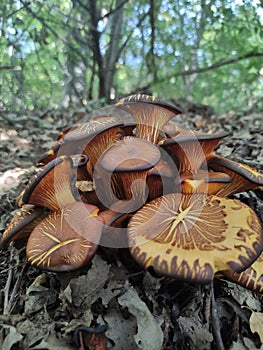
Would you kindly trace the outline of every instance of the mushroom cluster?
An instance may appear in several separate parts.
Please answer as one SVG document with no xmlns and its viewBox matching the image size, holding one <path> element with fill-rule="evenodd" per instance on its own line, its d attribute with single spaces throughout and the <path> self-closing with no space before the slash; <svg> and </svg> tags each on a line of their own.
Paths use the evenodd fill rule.
<svg viewBox="0 0 263 350">
<path fill-rule="evenodd" d="M 56 142 L 40 160 L 35 174 L 17 200 L 19 209 L 1 237 L 0 243 L 2 250 L 12 241 L 27 240 L 26 253 L 28 262 L 35 267 L 56 272 L 79 269 L 90 261 L 99 245 L 121 248 L 128 247 L 131 255 L 137 263 L 145 268 L 151 267 L 158 274 L 197 283 L 208 283 L 216 277 L 224 277 L 255 291 L 263 292 L 263 230 L 261 222 L 252 209 L 237 199 L 228 198 L 233 194 L 247 190 L 263 188 L 263 175 L 248 166 L 231 161 L 214 153 L 216 146 L 228 134 L 224 132 L 209 134 L 184 129 L 168 121 L 180 113 L 180 109 L 176 106 L 147 95 L 132 95 L 117 102 L 111 115 L 98 115 L 61 132 Z M 129 120 L 122 121 L 116 110 L 129 116 Z"/>
</svg>

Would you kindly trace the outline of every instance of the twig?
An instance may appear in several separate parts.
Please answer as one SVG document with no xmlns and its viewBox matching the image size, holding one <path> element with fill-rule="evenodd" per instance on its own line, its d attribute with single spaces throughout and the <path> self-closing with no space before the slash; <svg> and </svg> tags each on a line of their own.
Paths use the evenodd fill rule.
<svg viewBox="0 0 263 350">
<path fill-rule="evenodd" d="M 7 308 L 7 312 L 10 313 L 11 313 L 14 307 L 16 302 L 15 298 L 17 297 L 18 290 L 20 289 L 23 278 L 28 269 L 29 265 L 26 263 L 25 263 L 17 279 L 15 284 L 11 295 L 9 301 Z"/>
<path fill-rule="evenodd" d="M 13 275 L 13 268 L 10 268 L 8 272 L 8 277 L 3 291 L 4 293 L 4 308 L 3 315 L 7 315 L 8 313 L 8 306 L 9 292 Z M 10 260 L 12 260 L 12 252 L 11 250 L 10 256 Z"/>
<path fill-rule="evenodd" d="M 211 294 L 211 310 L 212 326 L 214 335 L 216 340 L 217 348 L 219 350 L 225 350 L 220 330 L 220 324 L 219 320 L 217 307 L 214 294 L 214 282 L 212 281 L 210 286 Z"/>
</svg>

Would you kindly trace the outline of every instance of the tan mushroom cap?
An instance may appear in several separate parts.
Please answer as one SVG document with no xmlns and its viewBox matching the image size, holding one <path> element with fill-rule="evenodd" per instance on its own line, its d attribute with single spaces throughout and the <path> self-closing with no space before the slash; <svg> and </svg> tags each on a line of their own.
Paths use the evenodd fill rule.
<svg viewBox="0 0 263 350">
<path fill-rule="evenodd" d="M 43 218 L 46 214 L 43 208 L 37 207 L 33 205 L 24 205 L 23 207 L 18 209 L 15 214 L 10 223 L 6 228 L 0 240 L 0 248 L 3 249 L 12 241 L 23 239 L 28 237 L 34 228 Z"/>
<path fill-rule="evenodd" d="M 147 140 L 127 136 L 108 148 L 102 155 L 99 161 L 99 167 L 106 172 L 104 177 L 105 189 L 106 192 L 111 180 L 111 184 L 116 197 L 124 195 L 121 199 L 130 199 L 136 195 L 143 197 L 146 185 L 147 171 L 153 167 L 159 162 L 161 155 L 157 146 Z"/>
<path fill-rule="evenodd" d="M 136 137 L 143 138 L 154 143 L 158 143 L 157 142 L 160 132 L 165 124 L 174 116 L 182 112 L 181 111 L 180 108 L 174 105 L 165 102 L 154 97 L 143 94 L 135 94 L 137 95 L 132 95 L 120 100 L 116 105 L 119 108 L 129 112 L 134 118 L 136 123 Z"/>
<path fill-rule="evenodd" d="M 181 173 L 177 180 L 180 184 L 174 192 L 178 192 L 178 187 L 181 192 L 186 194 L 197 193 L 206 193 L 207 195 L 211 195 L 216 194 L 230 182 L 231 180 L 230 176 L 224 173 L 218 172 L 209 172 L 205 170 L 198 170 L 194 172 L 185 172 Z"/>
<path fill-rule="evenodd" d="M 228 135 L 225 131 L 217 133 L 211 134 L 184 133 L 182 134 L 180 133 L 174 137 L 165 139 L 160 141 L 158 145 L 164 148 L 168 148 L 176 158 L 178 163 L 179 171 L 180 173 L 185 171 L 198 170 L 201 166 L 211 154 L 222 139 Z"/>
<path fill-rule="evenodd" d="M 52 212 L 37 225 L 31 234 L 28 241 L 26 250 L 28 261 L 31 265 L 45 270 L 58 272 L 75 270 L 85 265 L 91 258 L 95 252 L 101 236 L 103 224 L 97 215 L 99 211 L 97 207 L 79 202 L 75 202 L 66 206 L 59 211 Z"/>
<path fill-rule="evenodd" d="M 229 280 L 237 283 L 246 288 L 259 293 L 263 293 L 263 253 L 261 253 L 261 254 L 252 265 L 242 272 L 241 273 L 237 273 L 230 270 L 227 270 L 221 271 L 220 275 L 222 274 L 225 278 Z"/>
<path fill-rule="evenodd" d="M 257 189 L 263 187 L 263 174 L 259 173 L 257 170 L 250 167 L 244 164 L 237 163 L 233 161 L 217 155 L 212 155 L 208 160 L 208 167 L 216 171 L 226 172 L 231 178 L 231 182 L 224 187 L 218 194 L 218 196 L 226 197 L 239 192 L 245 191 L 251 189 Z"/>
<path fill-rule="evenodd" d="M 158 273 L 193 282 L 207 283 L 213 279 L 216 272 L 228 269 L 239 272 L 245 269 L 255 260 L 262 250 L 263 243 L 262 226 L 255 213 L 247 206 L 239 201 L 202 194 L 183 195 L 179 194 L 169 194 L 156 199 L 142 207 L 131 219 L 128 225 L 128 235 L 131 254 L 137 262 L 146 268 L 151 267 Z"/>
<path fill-rule="evenodd" d="M 72 179 L 75 175 L 72 159 L 66 156 L 61 156 L 48 163 L 38 174 L 34 176 L 20 196 L 18 201 L 18 205 L 31 204 L 48 208 L 55 211 L 61 207 L 76 201 L 76 196 L 73 192 Z"/>
</svg>

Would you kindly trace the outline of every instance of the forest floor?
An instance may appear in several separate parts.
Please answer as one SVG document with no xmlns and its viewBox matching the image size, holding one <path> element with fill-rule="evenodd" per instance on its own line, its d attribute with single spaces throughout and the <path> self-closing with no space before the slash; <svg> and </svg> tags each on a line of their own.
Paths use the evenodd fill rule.
<svg viewBox="0 0 263 350">
<path fill-rule="evenodd" d="M 212 285 L 207 286 L 194 285 L 155 276 L 138 268 L 132 261 L 127 250 L 123 249 L 119 250 L 100 248 L 90 264 L 79 271 L 59 274 L 44 272 L 26 264 L 24 246 L 19 249 L 11 245 L 6 251 L 0 251 L 0 346 L 1 350 L 38 349 L 56 350 L 75 349 L 106 349 L 103 344 L 107 341 L 107 348 L 119 350 L 201 349 L 220 349 L 218 321 L 221 329 L 221 335 L 225 349 L 263 349 L 260 339 L 263 335 L 262 325 L 263 297 L 231 282 L 217 278 Z M 58 111 L 49 111 L 45 113 L 33 111 L 23 114 L 0 114 L 0 195 L 1 199 L 0 216 L 0 227 L 1 233 L 13 215 L 16 208 L 15 199 L 35 170 L 36 161 L 52 144 L 61 130 L 77 121 L 83 114 Z M 239 162 L 245 163 L 261 171 L 263 162 L 263 119 L 261 113 L 251 113 L 247 115 L 240 115 L 234 112 L 222 115 L 213 115 L 200 106 L 186 111 L 180 119 L 192 129 L 214 132 L 223 129 L 229 131 L 230 136 L 221 142 L 217 153 Z M 250 191 L 235 196 L 254 209 L 263 223 L 263 196 L 261 191 Z M 252 324 L 251 314 L 258 317 L 258 325 Z M 100 342 L 100 346 L 92 347 L 91 343 Z M 258 332 L 253 333 L 255 326 Z M 213 303 L 213 291 L 215 299 Z"/>
</svg>

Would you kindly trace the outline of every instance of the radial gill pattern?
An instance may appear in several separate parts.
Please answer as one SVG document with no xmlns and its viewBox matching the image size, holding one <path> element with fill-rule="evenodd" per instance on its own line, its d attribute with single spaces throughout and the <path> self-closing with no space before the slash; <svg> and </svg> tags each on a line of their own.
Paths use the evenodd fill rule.
<svg viewBox="0 0 263 350">
<path fill-rule="evenodd" d="M 141 264 L 147 268 L 151 266 L 158 272 L 162 274 L 175 276 L 175 277 L 192 281 L 211 281 L 215 272 L 231 267 L 235 271 L 240 271 L 246 268 L 260 253 L 262 249 L 262 232 L 259 220 L 249 207 L 237 201 L 203 194 L 184 195 L 178 194 L 170 194 L 153 200 L 133 215 L 128 225 L 129 244 L 132 256 Z"/>
</svg>

